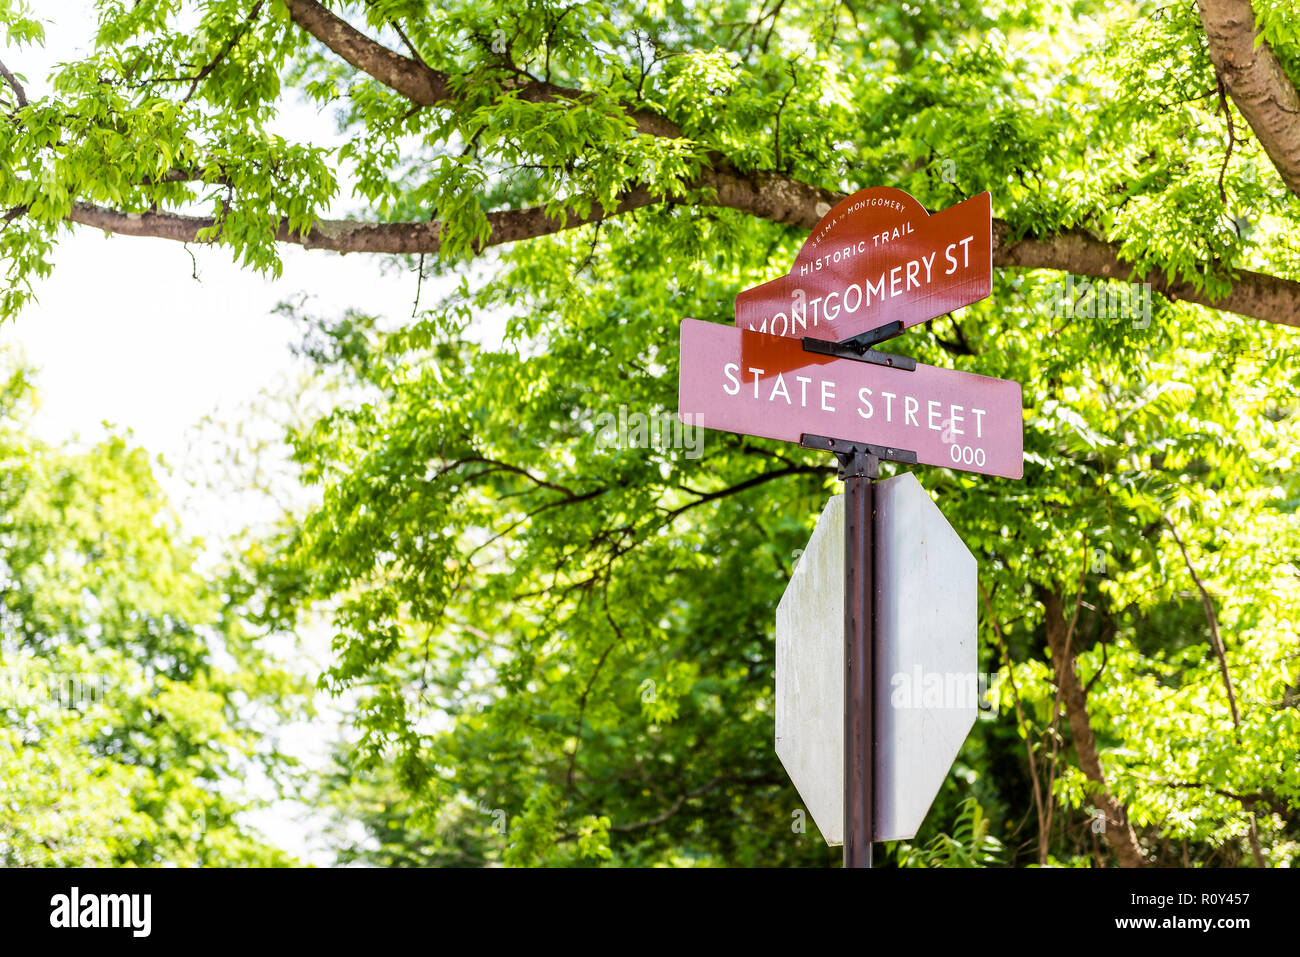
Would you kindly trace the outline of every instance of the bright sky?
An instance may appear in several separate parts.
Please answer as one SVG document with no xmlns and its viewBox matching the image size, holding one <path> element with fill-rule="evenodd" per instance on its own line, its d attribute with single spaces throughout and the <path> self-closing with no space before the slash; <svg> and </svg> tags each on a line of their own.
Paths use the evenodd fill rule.
<svg viewBox="0 0 1300 957">
<path fill-rule="evenodd" d="M 40 437 L 52 443 L 101 438 L 104 421 L 131 430 L 136 443 L 165 458 L 172 474 L 159 474 L 189 533 L 212 537 L 266 519 L 265 501 L 253 496 L 225 496 L 195 488 L 180 477 L 210 474 L 214 450 L 193 427 L 207 416 L 234 423 L 261 391 L 284 383 L 301 368 L 288 349 L 301 332 L 293 321 L 272 313 L 278 303 L 307 293 L 309 310 L 334 318 L 350 307 L 389 317 L 409 316 L 415 294 L 415 277 L 392 270 L 385 276 L 378 258 L 284 249 L 284 275 L 276 281 L 239 269 L 225 250 L 185 246 L 161 240 L 112 237 L 80 227 L 55 248 L 53 276 L 37 288 L 39 300 L 14 321 L 0 326 L 0 344 L 17 344 L 38 371 L 36 382 L 43 402 L 35 424 Z M 47 91 L 50 66 L 74 58 L 88 47 L 92 21 L 89 0 L 60 0 L 44 49 L 0 49 L 0 60 L 25 79 L 32 100 Z M 294 809 L 282 807 L 258 819 L 278 844 L 317 863 L 330 863 Z M 305 106 L 287 110 L 276 129 L 285 136 L 319 143 L 338 141 L 330 119 Z M 306 759 L 323 757 L 334 716 L 325 713 L 315 727 L 288 729 L 285 741 Z M 430 302 L 438 292 L 426 283 L 423 299 Z"/>
<path fill-rule="evenodd" d="M 6 341 L 21 343 L 31 361 L 41 367 L 44 404 L 40 414 L 42 429 L 52 437 L 93 430 L 104 420 L 131 427 L 142 444 L 169 456 L 184 454 L 184 429 L 220 404 L 249 398 L 294 368 L 288 346 L 302 332 L 292 320 L 272 313 L 277 303 L 306 292 L 315 311 L 335 316 L 350 306 L 387 314 L 412 307 L 414 277 L 382 274 L 375 259 L 285 248 L 285 274 L 277 281 L 239 269 L 225 250 L 183 246 L 163 240 L 114 237 L 80 227 L 56 247 L 54 275 L 38 288 L 39 302 L 0 330 Z M 198 263 L 198 280 L 192 278 L 193 261 Z"/>
<path fill-rule="evenodd" d="M 287 348 L 301 335 L 296 323 L 272 312 L 278 303 L 307 294 L 309 311 L 334 318 L 350 307 L 389 317 L 410 315 L 416 288 L 414 277 L 395 270 L 383 272 L 378 258 L 284 248 L 284 273 L 278 281 L 238 268 L 227 251 L 158 240 L 114 237 L 81 226 L 57 245 L 53 276 L 37 288 L 39 302 L 0 329 L 0 344 L 18 344 L 39 373 L 37 381 L 43 404 L 35 425 L 46 441 L 95 440 L 103 434 L 102 422 L 130 429 L 139 444 L 164 457 L 175 472 L 194 476 L 210 449 L 195 450 L 191 428 L 208 414 L 229 423 L 264 389 L 274 389 L 302 368 Z M 49 92 L 48 76 L 56 64 L 81 57 L 90 49 L 94 20 L 92 0 L 64 0 L 38 6 L 48 18 L 45 47 L 13 49 L 0 45 L 0 58 L 24 79 L 32 100 Z M 330 145 L 341 141 L 331 117 L 308 105 L 291 103 L 281 113 L 274 130 L 291 139 Z M 173 479 L 166 482 L 192 532 L 202 535 L 232 527 L 234 517 L 224 503 L 186 502 L 191 493 Z M 437 291 L 426 285 L 426 303 Z"/>
</svg>

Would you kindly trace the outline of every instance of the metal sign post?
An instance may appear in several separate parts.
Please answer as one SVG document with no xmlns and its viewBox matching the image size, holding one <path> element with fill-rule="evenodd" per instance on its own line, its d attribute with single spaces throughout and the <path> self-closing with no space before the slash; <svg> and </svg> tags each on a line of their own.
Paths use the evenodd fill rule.
<svg viewBox="0 0 1300 957">
<path fill-rule="evenodd" d="M 839 473 L 844 483 L 844 596 L 843 863 L 846 868 L 868 868 L 872 866 L 872 845 L 877 835 L 875 770 L 878 765 L 876 708 L 877 700 L 875 602 L 876 589 L 874 528 L 875 524 L 874 486 L 881 458 L 915 462 L 915 453 L 805 434 L 800 446 L 834 451 L 840 463 Z M 882 361 L 871 357 L 862 361 Z"/>
<path fill-rule="evenodd" d="M 845 867 L 871 867 L 875 829 L 874 808 L 875 723 L 874 718 L 874 649 L 873 484 L 878 475 L 878 457 L 856 448 L 842 463 L 846 509 L 845 535 L 844 714 L 844 831 L 843 862 Z"/>
</svg>

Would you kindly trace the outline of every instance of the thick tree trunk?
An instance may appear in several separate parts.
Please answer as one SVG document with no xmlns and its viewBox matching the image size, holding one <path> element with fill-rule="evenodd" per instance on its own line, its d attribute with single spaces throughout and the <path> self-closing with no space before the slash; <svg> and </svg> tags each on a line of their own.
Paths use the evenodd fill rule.
<svg viewBox="0 0 1300 957">
<path fill-rule="evenodd" d="M 1295 194 L 1300 197 L 1300 95 L 1292 78 L 1288 76 L 1269 44 L 1257 35 L 1255 27 L 1256 17 L 1250 0 L 1198 0 L 1200 16 L 1209 44 L 1209 56 L 1224 87 L 1252 129 L 1286 185 Z"/>
<path fill-rule="evenodd" d="M 1145 863 L 1144 856 L 1128 820 L 1125 807 L 1109 791 L 1092 730 L 1084 690 L 1076 672 L 1074 654 L 1067 647 L 1068 626 L 1061 594 L 1040 588 L 1039 597 L 1046 611 L 1046 630 L 1056 681 L 1060 689 L 1070 731 L 1070 737 L 1085 776 L 1095 785 L 1094 802 L 1105 815 L 1106 823 L 1104 835 L 1123 867 L 1142 867 Z"/>
</svg>

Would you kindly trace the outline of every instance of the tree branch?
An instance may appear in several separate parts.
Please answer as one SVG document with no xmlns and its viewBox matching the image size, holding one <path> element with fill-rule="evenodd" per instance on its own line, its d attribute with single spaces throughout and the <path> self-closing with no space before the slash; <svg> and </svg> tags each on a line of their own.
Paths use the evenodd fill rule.
<svg viewBox="0 0 1300 957">
<path fill-rule="evenodd" d="M 700 496 L 698 499 L 667 512 L 665 517 L 658 527 L 663 527 L 683 513 L 700 505 L 736 494 L 772 480 L 796 474 L 821 474 L 831 471 L 831 467 L 798 465 L 759 474 L 734 485 L 708 493 L 690 492 Z"/>
<path fill-rule="evenodd" d="M 678 813 L 688 800 L 700 797 L 725 783 L 741 780 L 730 774 L 725 774 L 696 788 L 683 792 L 662 812 L 645 820 L 623 824 L 612 824 L 608 830 L 615 832 L 629 832 L 653 827 L 665 822 Z"/>
<path fill-rule="evenodd" d="M 573 748 L 568 757 L 565 781 L 565 796 L 571 794 L 575 785 L 576 760 L 582 741 L 582 733 L 586 709 L 591 691 L 609 655 L 617 644 L 624 640 L 622 632 L 613 618 L 608 607 L 607 588 L 605 594 L 605 615 L 616 634 L 616 640 L 609 644 L 596 662 L 594 669 L 580 696 L 576 722 Z"/>
<path fill-rule="evenodd" d="M 181 101 L 186 103 L 193 98 L 203 80 L 207 78 L 230 54 L 248 32 L 260 14 L 266 0 L 258 0 L 248 14 L 240 28 L 230 37 L 228 41 L 215 57 L 194 76 L 186 94 Z"/>
<path fill-rule="evenodd" d="M 473 463 L 491 465 L 494 469 L 508 472 L 526 478 L 536 486 L 548 489 L 562 493 L 569 500 L 578 501 L 591 497 L 590 493 L 581 495 L 562 485 L 540 478 L 523 468 L 483 456 L 476 455 L 459 458 L 440 469 L 437 476 L 440 477 L 458 468 L 462 465 Z"/>
<path fill-rule="evenodd" d="M 1250 811 L 1257 807 L 1263 807 L 1270 813 L 1278 814 L 1285 819 L 1290 819 L 1294 812 L 1282 798 L 1272 791 L 1259 791 L 1247 793 L 1239 793 L 1220 788 L 1205 782 L 1193 782 L 1158 780 L 1153 783 L 1172 789 L 1204 790 L 1238 802 Z"/>
<path fill-rule="evenodd" d="M 1183 558 L 1192 579 L 1200 595 L 1207 621 L 1213 650 L 1217 657 L 1231 712 L 1234 729 L 1240 729 L 1240 716 L 1235 694 L 1226 659 L 1225 647 L 1222 640 L 1212 599 L 1197 573 L 1184 544 L 1171 517 L 1167 513 L 1161 517 L 1170 530 Z"/>
<path fill-rule="evenodd" d="M 1018 725 L 1022 732 L 1025 744 L 1039 829 L 1037 843 L 1039 864 L 1046 867 L 1050 849 L 1050 836 L 1046 825 L 1047 818 L 1041 784 L 1029 724 L 1025 717 L 1020 694 L 1015 677 L 1015 667 L 1000 623 L 995 614 L 990 595 L 984 587 L 983 582 L 977 581 L 977 586 L 984 599 L 988 619 L 996 637 L 1005 662 L 1012 690 Z"/>
<path fill-rule="evenodd" d="M 11 89 L 14 93 L 16 98 L 16 106 L 20 109 L 28 106 L 28 101 L 24 88 L 18 81 L 15 75 L 7 68 L 3 62 L 0 62 L 0 76 Z"/>
<path fill-rule="evenodd" d="M 432 68 L 417 60 L 397 53 L 360 32 L 315 0 L 284 0 L 293 22 L 355 68 L 364 72 L 418 106 L 447 107 L 456 105 L 460 98 L 452 90 L 452 79 L 449 74 Z M 591 93 L 529 78 L 517 77 L 504 81 L 503 89 L 528 102 L 588 102 L 595 96 Z M 680 127 L 653 111 L 639 108 L 627 111 L 638 131 L 648 135 L 674 138 L 682 136 Z"/>
<path fill-rule="evenodd" d="M 438 254 L 443 249 L 442 224 L 438 222 L 410 222 L 382 223 L 346 220 L 321 220 L 304 233 L 291 230 L 286 218 L 277 228 L 274 237 L 277 242 L 343 253 L 356 252 L 394 254 Z M 552 234 L 663 201 L 640 188 L 626 192 L 611 214 L 595 206 L 586 217 L 569 212 L 562 220 L 550 216 L 543 206 L 486 213 L 490 229 L 489 237 L 477 245 L 475 251 L 482 252 L 484 248 Z M 159 238 L 186 243 L 200 242 L 198 234 L 217 225 L 216 218 L 154 212 L 128 213 L 78 201 L 68 217 L 69 221 L 122 235 Z"/>
<path fill-rule="evenodd" d="M 1009 225 L 994 219 L 994 266 L 1053 269 L 1096 278 L 1147 282 L 1170 300 L 1183 300 L 1269 322 L 1300 328 L 1300 282 L 1249 271 L 1239 271 L 1229 294 L 1215 298 L 1195 289 L 1189 282 L 1173 282 L 1158 272 L 1140 273 L 1120 259 L 1120 246 L 1072 229 L 1047 238 L 1008 239 Z M 702 192 L 701 204 L 737 210 L 761 218 L 810 231 L 841 195 L 766 171 L 742 174 L 719 160 L 718 167 L 706 171 L 688 188 Z M 304 235 L 292 232 L 285 222 L 276 230 L 275 240 L 314 249 L 391 254 L 437 254 L 442 248 L 441 224 L 434 222 L 369 223 L 358 221 L 320 221 Z M 628 189 L 610 213 L 596 207 L 583 217 L 572 213 L 557 220 L 540 207 L 487 213 L 491 232 L 475 250 L 547 235 L 680 198 L 654 193 L 640 185 Z M 214 219 L 165 213 L 132 214 L 78 202 L 69 220 L 124 235 L 158 237 L 192 244 L 199 232 L 214 225 Z"/>
<path fill-rule="evenodd" d="M 1197 0 L 1201 20 L 1208 42 L 1210 59 L 1220 80 L 1250 126 L 1287 187 L 1300 197 L 1300 94 L 1267 41 L 1258 35 L 1255 28 L 1256 17 L 1250 0 Z"/>
<path fill-rule="evenodd" d="M 1098 279 L 1119 279 L 1136 282 L 1149 282 L 1153 289 L 1172 301 L 1183 300 L 1212 308 L 1288 326 L 1300 327 L 1300 282 L 1245 270 L 1238 271 L 1232 289 L 1224 296 L 1215 298 L 1195 289 L 1190 282 L 1172 281 L 1159 272 L 1138 273 L 1132 265 L 1121 260 L 1119 244 L 1105 242 L 1080 231 L 1068 230 L 1047 238 L 1009 241 L 1007 224 L 994 220 L 994 266 L 1057 269 Z"/>
<path fill-rule="evenodd" d="M 1073 745 L 1082 771 L 1096 787 L 1094 798 L 1106 817 L 1104 835 L 1123 867 L 1143 867 L 1145 860 L 1122 803 L 1110 793 L 1092 729 L 1086 701 L 1075 667 L 1075 659 L 1067 649 L 1069 628 L 1064 616 L 1062 596 L 1055 591 L 1039 588 L 1038 595 L 1045 611 L 1045 626 L 1056 682 L 1061 690 Z"/>
</svg>

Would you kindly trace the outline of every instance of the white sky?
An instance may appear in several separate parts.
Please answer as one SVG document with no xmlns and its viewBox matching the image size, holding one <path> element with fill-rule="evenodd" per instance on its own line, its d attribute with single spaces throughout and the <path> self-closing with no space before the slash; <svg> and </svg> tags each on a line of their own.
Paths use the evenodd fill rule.
<svg viewBox="0 0 1300 957">
<path fill-rule="evenodd" d="M 378 258 L 284 248 L 284 275 L 276 281 L 236 267 L 228 251 L 147 239 L 109 236 L 80 227 L 56 246 L 53 276 L 37 287 L 39 301 L 0 329 L 0 344 L 19 346 L 37 372 L 36 382 L 42 402 L 35 424 L 38 436 L 49 442 L 94 441 L 103 436 L 103 423 L 130 430 L 136 443 L 165 458 L 172 474 L 159 474 L 189 533 L 212 538 L 267 518 L 264 498 L 223 495 L 190 485 L 180 477 L 211 473 L 213 450 L 193 428 L 205 415 L 235 422 L 262 390 L 280 385 L 302 368 L 287 348 L 301 333 L 296 323 L 271 311 L 280 302 L 307 293 L 313 312 L 333 317 L 351 307 L 393 318 L 411 314 L 416 278 L 392 270 L 385 276 Z M 0 45 L 0 57 L 12 71 L 24 75 L 30 99 L 45 93 L 50 66 L 87 50 L 92 24 L 89 0 L 41 0 L 37 9 L 59 22 L 48 23 L 46 48 L 14 50 Z M 296 808 L 282 806 L 258 820 L 276 843 L 319 864 L 330 863 Z M 288 137 L 320 143 L 338 141 L 331 119 L 304 106 L 284 112 L 276 130 Z M 307 760 L 323 759 L 337 714 L 326 710 L 314 726 L 286 729 L 285 742 Z M 426 282 L 423 300 L 431 302 L 439 291 Z M 319 665 L 326 655 L 322 646 L 311 654 Z"/>
<path fill-rule="evenodd" d="M 41 371 L 43 402 L 39 415 L 42 432 L 51 438 L 86 437 L 104 421 L 131 427 L 140 443 L 170 458 L 181 459 L 185 451 L 185 429 L 217 406 L 249 398 L 295 368 L 287 345 L 302 333 L 296 322 L 272 312 L 277 303 L 305 292 L 317 311 L 336 316 L 350 306 L 387 315 L 412 308 L 414 277 L 381 274 L 376 259 L 285 248 L 283 277 L 276 281 L 236 267 L 226 250 L 184 246 L 163 240 L 108 236 L 80 227 L 57 245 L 53 276 L 38 287 L 39 302 L 0 329 L 5 342 L 18 342 Z M 191 251 L 198 264 L 198 281 L 192 277 Z"/>
<path fill-rule="evenodd" d="M 130 429 L 138 443 L 165 458 L 175 471 L 190 472 L 193 436 L 187 431 L 207 414 L 230 421 L 243 405 L 302 369 L 287 347 L 301 335 L 298 324 L 272 312 L 277 303 L 307 294 L 311 311 L 333 318 L 350 307 L 388 317 L 410 315 L 416 287 L 415 278 L 392 269 L 385 276 L 379 258 L 283 248 L 284 275 L 278 281 L 238 267 L 227 250 L 158 240 L 111 236 L 80 226 L 60 241 L 55 251 L 53 276 L 37 287 L 39 302 L 0 329 L 0 343 L 18 344 L 39 373 L 37 381 L 43 405 L 36 421 L 39 436 L 53 442 L 101 437 L 103 422 Z M 47 22 L 45 47 L 13 49 L 0 45 L 0 56 L 11 70 L 24 76 L 31 100 L 49 92 L 48 75 L 56 64 L 77 58 L 90 48 L 94 20 L 92 0 L 62 0 L 37 5 Z M 287 104 L 273 126 L 288 139 L 335 145 L 341 140 L 331 117 L 306 104 Z M 202 535 L 210 530 L 202 512 L 185 509 L 193 531 Z M 423 300 L 430 302 L 439 291 L 426 283 Z M 181 491 L 172 481 L 168 492 Z"/>
</svg>

